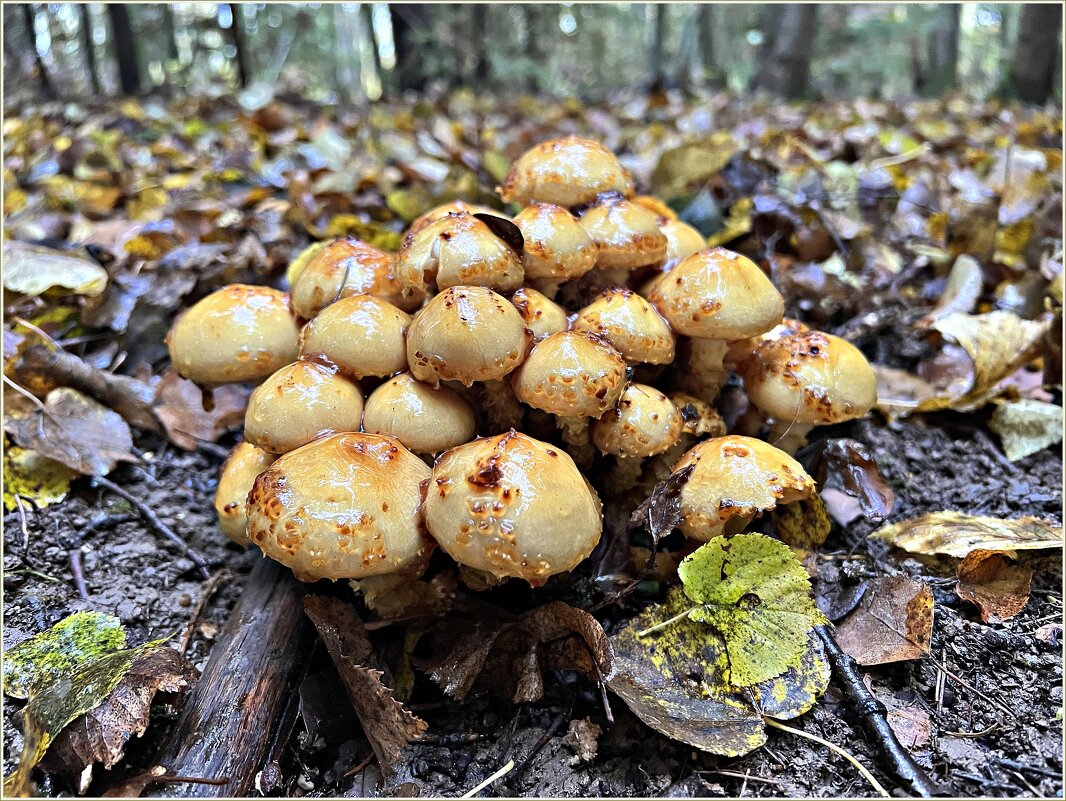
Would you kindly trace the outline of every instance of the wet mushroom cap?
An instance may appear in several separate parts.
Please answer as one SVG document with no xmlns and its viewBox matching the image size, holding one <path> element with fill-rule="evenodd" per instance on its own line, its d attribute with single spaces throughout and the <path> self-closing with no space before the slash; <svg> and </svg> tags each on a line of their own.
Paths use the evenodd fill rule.
<svg viewBox="0 0 1066 801">
<path fill-rule="evenodd" d="M 754 357 L 760 344 L 766 340 L 774 340 L 788 335 L 805 332 L 811 330 L 809 326 L 798 320 L 786 317 L 777 325 L 763 334 L 730 342 L 725 357 L 726 364 L 736 367 L 745 363 Z"/>
<path fill-rule="evenodd" d="M 416 233 L 453 213 L 480 214 L 488 214 L 509 219 L 504 213 L 483 205 L 468 203 L 461 200 L 458 200 L 443 204 L 433 208 L 416 218 L 411 224 L 407 234 Z"/>
<path fill-rule="evenodd" d="M 732 435 L 704 441 L 686 452 L 673 468 L 674 474 L 692 465 L 692 471 L 680 494 L 682 520 L 678 527 L 690 538 L 705 541 L 719 534 L 726 523 L 734 519 L 744 524 L 758 513 L 808 497 L 814 490 L 814 482 L 795 459 L 773 446 L 754 438 Z"/>
<path fill-rule="evenodd" d="M 600 194 L 610 192 L 631 195 L 631 180 L 612 151 L 600 143 L 586 138 L 570 136 L 543 142 L 533 147 L 514 162 L 502 187 L 497 188 L 504 202 L 528 205 L 533 202 L 549 203 L 569 208 L 590 203 Z"/>
<path fill-rule="evenodd" d="M 671 392 L 669 398 L 682 415 L 684 432 L 693 436 L 701 437 L 707 434 L 718 437 L 727 433 L 727 424 L 714 406 L 701 399 L 683 392 Z"/>
<path fill-rule="evenodd" d="M 706 248 L 707 244 L 706 240 L 700 232 L 693 227 L 675 218 L 660 216 L 657 221 L 659 226 L 667 241 L 665 257 L 661 266 L 662 270 L 667 271 L 673 268 L 685 258 Z"/>
<path fill-rule="evenodd" d="M 534 341 L 537 342 L 554 333 L 569 330 L 568 316 L 566 310 L 536 290 L 529 288 L 521 288 L 513 294 L 511 301 L 522 317 L 527 328 L 532 332 Z"/>
<path fill-rule="evenodd" d="M 402 573 L 417 576 L 423 571 L 434 543 L 425 534 L 422 504 L 431 469 L 392 437 L 361 433 L 343 433 L 319 439 L 282 456 L 255 479 L 247 504 L 249 538 L 269 557 L 291 568 L 299 579 L 307 581 L 322 579 L 353 579 L 376 575 Z"/>
<path fill-rule="evenodd" d="M 655 217 L 675 221 L 678 219 L 678 215 L 663 201 L 657 197 L 649 195 L 637 195 L 632 198 L 633 202 L 643 207 L 652 213 Z"/>
<path fill-rule="evenodd" d="M 245 415 L 245 436 L 248 441 L 272 453 L 279 454 L 293 450 L 324 434 L 359 430 L 363 407 L 363 398 L 358 385 L 338 374 L 337 368 L 312 361 L 298 361 L 277 371 L 251 393 Z"/>
<path fill-rule="evenodd" d="M 165 338 L 174 368 L 183 377 L 203 385 L 261 380 L 297 358 L 298 327 L 289 309 L 289 300 L 287 294 L 268 287 L 234 284 L 222 288 L 200 300 L 181 315 L 175 322 Z"/>
<path fill-rule="evenodd" d="M 598 417 L 615 406 L 624 389 L 626 378 L 626 365 L 620 354 L 606 342 L 588 333 L 568 331 L 551 335 L 536 345 L 512 378 L 512 386 L 518 399 L 530 406 L 563 417 Z"/>
<path fill-rule="evenodd" d="M 631 383 L 626 388 L 616 407 L 591 424 L 591 434 L 593 442 L 602 452 L 624 458 L 652 456 L 664 452 L 674 445 L 683 432 L 684 422 L 681 412 L 665 394 L 648 385 Z"/>
<path fill-rule="evenodd" d="M 345 298 L 325 308 L 302 329 L 300 336 L 300 358 L 329 362 L 338 367 L 342 373 L 357 379 L 369 376 L 382 377 L 393 375 L 406 369 L 406 332 L 412 321 L 411 316 L 388 302 L 374 296 L 362 294 Z"/>
<path fill-rule="evenodd" d="M 476 435 L 476 421 L 474 413 L 468 403 L 447 387 L 435 387 L 417 380 L 407 372 L 388 380 L 374 390 L 366 400 L 363 417 L 363 430 L 368 433 L 388 434 L 398 439 L 403 445 L 416 454 L 435 454 L 469 441 Z"/>
<path fill-rule="evenodd" d="M 602 508 L 598 495 L 577 468 L 570 456 L 560 449 L 513 430 L 500 436 L 478 439 L 444 453 L 435 464 L 426 497 L 425 511 L 428 530 L 444 551 L 461 564 L 500 577 L 517 577 L 539 587 L 552 575 L 571 570 L 591 553 L 599 540 L 602 526 Z"/>
<path fill-rule="evenodd" d="M 630 363 L 668 364 L 674 360 L 675 350 L 675 337 L 667 322 L 649 302 L 632 290 L 624 288 L 608 289 L 599 297 L 579 312 L 573 323 L 573 330 L 591 333 L 605 339 Z"/>
<path fill-rule="evenodd" d="M 597 248 L 596 269 L 616 268 L 631 269 L 660 263 L 666 255 L 667 239 L 660 229 L 655 216 L 642 206 L 619 196 L 607 196 L 583 212 L 580 221 Z"/>
<path fill-rule="evenodd" d="M 387 301 L 406 311 L 410 311 L 420 306 L 424 296 L 416 293 L 404 293 L 395 273 L 396 255 L 382 250 L 351 236 L 332 241 L 313 254 L 293 282 L 291 293 L 293 310 L 302 320 L 310 320 L 328 306 L 343 298 L 358 294 L 370 294 Z"/>
<path fill-rule="evenodd" d="M 436 296 L 417 314 L 408 331 L 407 356 L 410 370 L 416 379 L 436 385 L 440 380 L 454 380 L 469 386 L 475 382 L 500 379 L 512 372 L 526 358 L 533 337 L 519 313 L 509 301 L 489 289 L 475 286 L 447 288 Z"/>
<path fill-rule="evenodd" d="M 214 499 L 214 507 L 218 516 L 220 528 L 227 537 L 245 548 L 252 543 L 247 534 L 246 500 L 255 478 L 273 462 L 275 456 L 248 442 L 241 442 L 235 446 L 222 466 Z"/>
<path fill-rule="evenodd" d="M 514 219 L 524 237 L 523 264 L 526 278 L 559 281 L 577 279 L 594 267 L 599 252 L 579 220 L 563 207 L 544 203 L 534 203 L 522 210 Z"/>
</svg>

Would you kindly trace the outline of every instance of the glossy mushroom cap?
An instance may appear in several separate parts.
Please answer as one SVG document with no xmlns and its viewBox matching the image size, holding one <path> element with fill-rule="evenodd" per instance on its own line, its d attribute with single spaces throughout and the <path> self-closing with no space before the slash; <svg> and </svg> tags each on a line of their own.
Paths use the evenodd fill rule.
<svg viewBox="0 0 1066 801">
<path fill-rule="evenodd" d="M 754 358 L 759 345 L 764 341 L 778 339 L 788 335 L 805 332 L 811 330 L 807 325 L 800 321 L 786 317 L 777 325 L 763 334 L 734 341 L 729 344 L 724 360 L 726 364 L 736 367 Z"/>
<path fill-rule="evenodd" d="M 166 337 L 170 358 L 178 374 L 199 384 L 208 385 L 261 380 L 296 359 L 298 328 L 289 310 L 288 295 L 269 287 L 234 284 L 225 287 L 205 297 L 184 312 L 175 322 Z"/>
<path fill-rule="evenodd" d="M 343 299 L 325 308 L 302 329 L 300 337 L 300 358 L 329 362 L 338 367 L 343 374 L 359 379 L 369 376 L 383 377 L 392 375 L 407 369 L 405 334 L 412 321 L 412 317 L 388 302 L 370 295 L 355 295 Z"/>
<path fill-rule="evenodd" d="M 601 337 L 610 344 L 630 363 L 668 364 L 674 360 L 675 348 L 675 338 L 668 324 L 650 303 L 630 289 L 617 288 L 607 290 L 598 298 L 579 312 L 572 326 L 574 331 L 584 331 Z"/>
<path fill-rule="evenodd" d="M 456 200 L 451 202 L 436 206 L 415 219 L 411 224 L 408 230 L 408 234 L 416 233 L 453 213 L 465 213 L 470 215 L 479 214 L 488 214 L 509 219 L 504 213 L 483 205 L 468 203 L 461 200 Z"/>
<path fill-rule="evenodd" d="M 533 202 L 549 203 L 569 208 L 592 203 L 600 193 L 615 192 L 627 195 L 631 193 L 631 181 L 614 154 L 599 142 L 574 135 L 537 144 L 514 162 L 502 187 L 497 188 L 504 202 L 528 205 Z"/>
<path fill-rule="evenodd" d="M 597 248 L 596 269 L 618 268 L 631 270 L 639 267 L 661 263 L 666 254 L 667 239 L 660 229 L 655 216 L 642 206 L 619 196 L 606 196 L 582 214 L 580 222 Z"/>
<path fill-rule="evenodd" d="M 273 462 L 275 457 L 262 449 L 247 442 L 242 442 L 235 446 L 222 466 L 214 500 L 214 507 L 218 516 L 220 527 L 225 535 L 234 542 L 244 547 L 252 544 L 247 534 L 246 500 L 255 478 Z"/>
<path fill-rule="evenodd" d="M 727 425 L 714 406 L 701 399 L 683 392 L 673 392 L 668 396 L 683 417 L 683 429 L 685 433 L 697 437 L 701 437 L 708 434 L 715 437 L 724 436 L 727 431 Z"/>
<path fill-rule="evenodd" d="M 469 386 L 475 382 L 500 379 L 512 372 L 526 358 L 533 337 L 516 308 L 503 297 L 486 288 L 475 286 L 448 288 L 436 296 L 417 314 L 408 331 L 407 355 L 410 371 L 416 379 L 436 385 L 442 380 L 454 380 Z"/>
<path fill-rule="evenodd" d="M 372 392 L 366 401 L 363 417 L 363 430 L 372 433 L 392 435 L 415 454 L 435 454 L 471 440 L 476 434 L 476 420 L 472 408 L 454 392 L 446 387 L 435 387 L 418 381 L 408 373 L 403 373 L 388 380 Z"/>
<path fill-rule="evenodd" d="M 303 320 L 313 319 L 321 310 L 343 298 L 358 294 L 370 294 L 381 298 L 409 312 L 421 305 L 424 294 L 404 293 L 395 273 L 396 256 L 350 236 L 332 241 L 314 253 L 294 280 L 292 287 L 292 309 Z"/>
<path fill-rule="evenodd" d="M 532 332 L 534 342 L 538 342 L 551 334 L 569 330 L 568 316 L 565 309 L 558 305 L 541 293 L 531 288 L 521 288 L 513 294 L 511 301 L 522 317 L 527 328 Z"/>
<path fill-rule="evenodd" d="M 269 557 L 291 568 L 299 579 L 307 581 L 322 579 L 353 579 L 376 575 L 402 573 L 417 576 L 423 571 L 434 544 L 425 534 L 422 506 L 430 469 L 392 437 L 360 433 L 343 433 L 316 440 L 279 458 L 255 480 L 247 505 L 249 538 Z"/>
<path fill-rule="evenodd" d="M 616 407 L 590 425 L 593 443 L 603 452 L 624 458 L 652 456 L 664 452 L 676 443 L 683 431 L 684 421 L 680 411 L 666 395 L 651 386 L 631 383 L 626 388 Z"/>
<path fill-rule="evenodd" d="M 434 286 L 441 290 L 456 286 L 481 286 L 504 292 L 512 291 L 522 285 L 524 274 L 519 254 L 494 234 L 484 222 L 464 212 L 450 214 L 418 231 L 407 235 L 398 256 L 396 272 L 401 285 L 424 293 Z"/>
<path fill-rule="evenodd" d="M 442 454 L 433 469 L 425 504 L 426 521 L 430 532 L 441 548 L 460 564 L 501 577 L 522 578 L 534 586 L 542 586 L 551 575 L 569 571 L 589 555 L 599 541 L 602 525 L 602 509 L 599 497 L 566 452 L 513 430 L 500 436 L 478 439 Z"/>
<path fill-rule="evenodd" d="M 556 282 L 577 279 L 592 269 L 597 260 L 597 249 L 580 221 L 563 207 L 544 203 L 534 203 L 521 211 L 513 220 L 522 232 L 524 240 L 524 247 L 522 260 L 526 278 Z"/>
<path fill-rule="evenodd" d="M 324 434 L 359 430 L 363 407 L 363 398 L 358 386 L 337 373 L 336 368 L 310 361 L 298 361 L 277 371 L 251 393 L 245 415 L 245 439 L 275 455 L 288 452 Z"/>
<path fill-rule="evenodd" d="M 784 311 L 784 299 L 758 266 L 746 257 L 721 248 L 713 248 L 690 255 L 655 282 L 647 297 L 670 324 L 676 333 L 696 338 L 731 340 L 754 336 L 766 332 L 781 322 Z"/>
<path fill-rule="evenodd" d="M 808 497 L 814 490 L 814 481 L 793 458 L 773 446 L 754 438 L 732 435 L 704 441 L 686 452 L 674 467 L 675 474 L 691 465 L 693 469 L 680 494 L 682 520 L 679 526 L 685 535 L 696 540 L 706 541 L 722 533 L 731 521 L 740 530 L 758 513 Z"/>
<path fill-rule="evenodd" d="M 663 201 L 657 197 L 649 195 L 637 195 L 631 199 L 652 213 L 655 217 L 673 221 L 678 220 L 678 215 Z"/>
<path fill-rule="evenodd" d="M 675 218 L 660 216 L 657 220 L 659 226 L 667 241 L 665 257 L 660 269 L 666 271 L 671 270 L 685 258 L 707 248 L 707 241 L 700 232 L 693 227 Z"/>
<path fill-rule="evenodd" d="M 563 417 L 598 417 L 615 406 L 623 391 L 626 381 L 626 365 L 620 354 L 604 341 L 587 333 L 570 331 L 553 334 L 536 345 L 512 378 L 512 386 L 518 399 L 530 406 Z"/>
</svg>

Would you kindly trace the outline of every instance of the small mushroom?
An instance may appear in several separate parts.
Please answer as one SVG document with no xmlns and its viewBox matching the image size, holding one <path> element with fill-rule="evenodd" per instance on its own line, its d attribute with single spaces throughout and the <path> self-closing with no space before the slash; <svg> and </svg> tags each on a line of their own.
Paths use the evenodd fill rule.
<svg viewBox="0 0 1066 801">
<path fill-rule="evenodd" d="M 663 218 L 676 221 L 678 217 L 677 213 L 658 197 L 647 195 L 636 195 L 631 200 L 649 211 L 658 218 Z"/>
<path fill-rule="evenodd" d="M 685 258 L 707 248 L 707 242 L 701 233 L 693 227 L 675 218 L 660 216 L 657 220 L 660 229 L 666 238 L 667 242 L 665 256 L 660 268 L 663 272 L 671 270 Z"/>
<path fill-rule="evenodd" d="M 407 369 L 406 334 L 413 317 L 386 301 L 371 295 L 361 294 L 345 298 L 325 308 L 302 329 L 300 337 L 300 358 L 331 363 L 347 376 L 357 378 L 390 376 Z"/>
<path fill-rule="evenodd" d="M 487 214 L 508 219 L 504 213 L 483 205 L 468 203 L 461 200 L 456 200 L 451 202 L 436 206 L 415 219 L 411 224 L 408 230 L 408 234 L 416 233 L 453 213 L 465 213 L 470 215 L 481 214 Z"/>
<path fill-rule="evenodd" d="M 602 527 L 602 508 L 598 495 L 565 452 L 514 430 L 499 436 L 478 439 L 443 453 L 433 468 L 425 505 L 426 522 L 431 534 L 444 551 L 462 565 L 502 578 L 513 577 L 526 580 L 533 586 L 542 586 L 550 576 L 571 570 L 590 554 L 599 540 Z"/>
<path fill-rule="evenodd" d="M 522 317 L 526 326 L 532 333 L 534 342 L 538 342 L 551 334 L 569 330 L 568 316 L 565 310 L 537 290 L 529 288 L 521 288 L 512 295 L 511 301 Z"/>
<path fill-rule="evenodd" d="M 572 325 L 573 330 L 591 333 L 607 341 L 631 364 L 647 363 L 652 364 L 667 364 L 673 361 L 675 352 L 675 338 L 668 323 L 649 302 L 628 288 L 615 288 L 604 291 L 601 296 L 579 312 Z"/>
<path fill-rule="evenodd" d="M 606 482 L 617 495 L 626 492 L 637 484 L 645 459 L 665 452 L 678 442 L 684 430 L 684 420 L 680 411 L 666 395 L 649 385 L 629 383 L 615 408 L 592 422 L 590 426 L 592 441 L 601 452 L 615 456 L 617 461 Z"/>
<path fill-rule="evenodd" d="M 368 433 L 386 434 L 394 437 L 416 455 L 433 455 L 471 440 L 476 432 L 475 415 L 469 404 L 445 386 L 435 387 L 417 380 L 409 373 L 403 373 L 388 380 L 375 389 L 366 400 L 363 416 L 363 430 Z"/>
<path fill-rule="evenodd" d="M 513 220 L 523 234 L 524 246 L 522 260 L 526 279 L 548 296 L 553 297 L 560 283 L 578 279 L 590 271 L 596 263 L 597 249 L 579 220 L 563 207 L 544 203 L 535 203 L 523 209 Z"/>
<path fill-rule="evenodd" d="M 303 581 L 351 579 L 398 573 L 416 577 L 423 573 L 434 544 L 425 531 L 423 509 L 425 491 L 430 475 L 429 467 L 392 437 L 349 432 L 318 439 L 281 457 L 256 478 L 247 501 L 248 535 L 265 555 L 289 567 Z"/>
<path fill-rule="evenodd" d="M 363 407 L 363 398 L 358 385 L 338 374 L 337 367 L 312 361 L 298 361 L 277 371 L 251 393 L 245 415 L 245 438 L 250 442 L 274 454 L 281 454 L 299 447 L 324 434 L 359 430 Z"/>
<path fill-rule="evenodd" d="M 694 396 L 681 392 L 671 392 L 668 397 L 682 416 L 682 431 L 675 443 L 663 452 L 648 459 L 639 484 L 645 496 L 653 491 L 655 485 L 669 477 L 675 464 L 698 440 L 708 436 L 715 437 L 725 436 L 728 429 L 725 421 L 714 406 Z"/>
<path fill-rule="evenodd" d="M 349 235 L 333 241 L 313 254 L 292 283 L 292 309 L 302 320 L 311 320 L 323 309 L 343 298 L 358 294 L 370 294 L 389 302 L 406 311 L 412 311 L 421 305 L 425 293 L 404 292 L 396 276 L 396 255 L 382 250 Z"/>
<path fill-rule="evenodd" d="M 268 287 L 239 284 L 232 284 L 206 296 L 184 312 L 175 322 L 165 338 L 174 368 L 183 377 L 205 386 L 236 382 L 259 381 L 297 358 L 298 327 L 289 310 L 288 295 Z"/>
<path fill-rule="evenodd" d="M 625 195 L 631 194 L 631 180 L 613 152 L 598 142 L 574 135 L 541 143 L 532 148 L 514 162 L 503 185 L 497 188 L 504 202 L 528 205 L 533 202 L 552 203 L 569 209 L 593 202 L 602 193 L 615 192 Z"/>
<path fill-rule="evenodd" d="M 273 462 L 275 456 L 248 442 L 242 442 L 235 446 L 222 466 L 214 499 L 214 507 L 218 516 L 220 527 L 225 535 L 234 542 L 244 547 L 251 544 L 247 531 L 246 500 L 255 478 Z"/>
<path fill-rule="evenodd" d="M 660 229 L 655 216 L 642 206 L 618 195 L 610 195 L 604 197 L 581 214 L 580 222 L 597 248 L 596 269 L 616 268 L 625 271 L 660 263 L 666 254 L 667 238 Z"/>
<path fill-rule="evenodd" d="M 814 481 L 792 457 L 771 445 L 754 438 L 732 435 L 707 440 L 697 445 L 683 455 L 674 468 L 675 473 L 692 466 L 692 471 L 680 492 L 680 510 L 682 517 L 679 527 L 686 536 L 699 541 L 707 541 L 718 535 L 739 533 L 759 513 L 806 498 L 814 491 Z"/>
</svg>

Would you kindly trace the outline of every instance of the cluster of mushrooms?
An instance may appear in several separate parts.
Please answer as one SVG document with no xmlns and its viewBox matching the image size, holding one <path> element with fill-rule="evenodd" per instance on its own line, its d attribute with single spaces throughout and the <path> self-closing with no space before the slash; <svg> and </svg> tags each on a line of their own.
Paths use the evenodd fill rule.
<svg viewBox="0 0 1066 801">
<path fill-rule="evenodd" d="M 406 582 L 423 574 L 435 545 L 457 562 L 470 586 L 486 586 L 516 577 L 538 586 L 588 557 L 600 539 L 603 517 L 600 493 L 610 501 L 643 497 L 672 472 L 692 468 L 681 492 L 682 532 L 697 542 L 740 531 L 760 512 L 809 496 L 815 484 L 792 455 L 812 427 L 865 415 L 876 399 L 874 374 L 859 349 L 839 338 L 783 318 L 784 300 L 759 267 L 745 256 L 714 247 L 654 197 L 634 195 L 632 180 L 611 151 L 595 141 L 571 136 L 539 144 L 517 160 L 500 191 L 503 201 L 523 207 L 512 220 L 492 209 L 454 201 L 415 219 L 398 254 L 384 252 L 351 237 L 321 244 L 290 269 L 291 292 L 260 286 L 230 285 L 201 300 L 179 317 L 167 338 L 173 365 L 181 375 L 206 387 L 229 382 L 261 382 L 249 397 L 243 437 L 222 469 L 215 505 L 225 534 L 290 567 L 300 580 L 387 578 Z M 731 372 L 740 377 L 751 406 L 729 432 L 714 403 Z"/>
</svg>

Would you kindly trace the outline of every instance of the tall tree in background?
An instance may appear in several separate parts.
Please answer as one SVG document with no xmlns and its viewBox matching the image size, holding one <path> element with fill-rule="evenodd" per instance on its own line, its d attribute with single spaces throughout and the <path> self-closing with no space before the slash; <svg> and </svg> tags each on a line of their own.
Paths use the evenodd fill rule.
<svg viewBox="0 0 1066 801">
<path fill-rule="evenodd" d="M 487 84 L 489 73 L 489 61 L 488 50 L 489 44 L 486 37 L 486 32 L 488 28 L 488 18 L 492 7 L 491 3 L 483 5 L 469 5 L 469 11 L 471 16 L 470 25 L 471 34 L 469 43 L 472 53 L 473 60 L 471 75 L 474 86 L 484 88 Z"/>
<path fill-rule="evenodd" d="M 943 3 L 937 6 L 935 23 L 927 38 L 927 56 L 925 65 L 917 77 L 916 87 L 923 96 L 934 97 L 941 95 L 956 85 L 960 34 L 961 4 Z"/>
<path fill-rule="evenodd" d="M 697 8 L 698 51 L 700 60 L 700 69 L 701 83 L 715 87 L 721 87 L 722 83 L 719 73 L 714 45 L 714 5 L 710 3 L 701 3 Z"/>
<path fill-rule="evenodd" d="M 169 3 L 162 3 L 161 8 L 163 27 L 164 43 L 166 59 L 170 61 L 177 61 L 178 55 L 176 37 L 176 29 L 173 11 Z"/>
<path fill-rule="evenodd" d="M 56 93 L 40 54 L 36 47 L 36 28 L 35 24 L 36 10 L 32 4 L 25 3 L 20 5 L 23 16 L 23 21 L 26 27 L 28 40 L 33 51 L 35 69 L 42 93 L 49 99 L 55 99 Z"/>
<path fill-rule="evenodd" d="M 397 85 L 400 90 L 411 90 L 420 91 L 425 88 L 426 79 L 421 70 L 420 35 L 426 34 L 429 29 L 429 7 L 419 4 L 390 4 L 396 60 Z"/>
<path fill-rule="evenodd" d="M 243 88 L 248 86 L 250 74 L 247 59 L 248 59 L 239 14 L 238 4 L 232 3 L 226 3 L 230 16 L 230 26 L 223 32 L 234 47 L 238 73 L 238 85 Z"/>
<path fill-rule="evenodd" d="M 652 18 L 648 56 L 649 87 L 651 91 L 662 91 L 665 85 L 664 52 L 664 42 L 667 32 L 667 15 L 668 7 L 660 3 L 655 3 L 650 6 Z"/>
<path fill-rule="evenodd" d="M 120 4 L 107 4 L 106 8 L 111 27 L 119 73 L 121 91 L 125 95 L 137 94 L 141 88 L 141 77 L 133 31 L 127 6 Z"/>
<path fill-rule="evenodd" d="M 1008 77 L 1008 94 L 1031 103 L 1045 103 L 1052 95 L 1055 77 L 1056 55 L 1061 55 L 1060 39 L 1062 6 L 1055 4 L 1026 4 L 1022 9 L 1018 29 L 1018 33 Z"/>
<path fill-rule="evenodd" d="M 101 92 L 97 70 L 95 51 L 93 40 L 93 29 L 90 11 L 87 3 L 80 3 L 78 6 L 80 18 L 80 39 L 91 89 L 94 95 L 99 95 Z"/>
<path fill-rule="evenodd" d="M 794 4 L 767 6 L 763 17 L 764 31 L 764 41 L 761 49 L 763 58 L 757 78 L 757 85 L 774 93 L 790 98 L 803 98 L 808 94 L 809 70 L 817 24 L 818 4 Z"/>
</svg>

